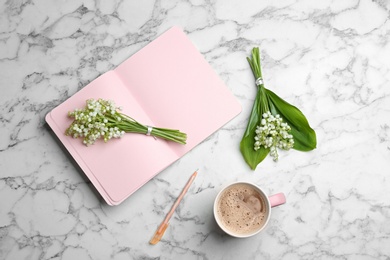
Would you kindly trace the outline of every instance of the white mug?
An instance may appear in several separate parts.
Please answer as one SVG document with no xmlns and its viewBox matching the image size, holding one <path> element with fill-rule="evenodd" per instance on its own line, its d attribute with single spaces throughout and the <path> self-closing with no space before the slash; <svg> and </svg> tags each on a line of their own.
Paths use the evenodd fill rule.
<svg viewBox="0 0 390 260">
<path fill-rule="evenodd" d="M 279 193 L 269 196 L 266 195 L 266 194 L 260 187 L 253 183 L 247 182 L 234 182 L 224 187 L 218 194 L 215 199 L 214 204 L 214 217 L 218 225 L 223 231 L 231 236 L 239 238 L 244 238 L 253 236 L 261 232 L 266 226 L 270 218 L 271 214 L 271 208 L 285 203 L 286 201 L 285 195 L 283 193 Z M 218 213 L 218 205 L 222 194 L 228 189 L 237 184 L 241 184 L 246 185 L 255 189 L 262 198 L 265 203 L 266 211 L 265 209 L 266 214 L 264 217 L 265 219 L 263 224 L 257 229 L 251 232 L 247 233 L 238 233 L 231 230 L 226 227 L 220 217 Z"/>
</svg>

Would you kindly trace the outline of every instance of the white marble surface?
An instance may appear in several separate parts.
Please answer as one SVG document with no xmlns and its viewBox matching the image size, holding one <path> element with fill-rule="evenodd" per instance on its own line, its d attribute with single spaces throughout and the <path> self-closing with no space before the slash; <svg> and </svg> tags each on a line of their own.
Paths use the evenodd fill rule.
<svg viewBox="0 0 390 260">
<path fill-rule="evenodd" d="M 289 0 L 277 1 L 206 1 L 201 0 L 183 1 L 98 1 L 2 0 L 0 4 L 0 215 L 0 259 L 245 259 L 390 259 L 390 23 L 389 19 L 390 3 L 384 0 L 306 1 Z M 181 26 L 242 104 L 243 110 L 240 115 L 180 160 L 161 173 L 119 206 L 107 206 L 64 152 L 45 124 L 44 115 L 98 76 L 116 66 L 173 25 Z M 318 149 L 308 153 L 293 151 L 281 153 L 279 162 L 275 164 L 269 156 L 254 172 L 245 164 L 238 147 L 246 125 L 256 91 L 251 72 L 245 58 L 253 46 L 261 46 L 265 85 L 302 110 L 317 133 Z M 213 200 L 222 184 L 235 180 L 249 180 L 257 183 L 270 193 L 281 191 L 287 195 L 288 204 L 274 209 L 271 221 L 262 234 L 248 239 L 233 239 L 223 234 L 217 227 L 212 215 Z M 148 242 L 189 176 L 198 167 L 199 175 L 175 214 L 161 243 L 151 247 Z"/>
</svg>

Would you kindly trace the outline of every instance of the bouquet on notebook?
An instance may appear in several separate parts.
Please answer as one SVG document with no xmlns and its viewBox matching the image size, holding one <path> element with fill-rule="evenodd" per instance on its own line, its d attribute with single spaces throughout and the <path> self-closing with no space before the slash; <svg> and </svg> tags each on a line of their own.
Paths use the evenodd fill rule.
<svg viewBox="0 0 390 260">
<path fill-rule="evenodd" d="M 161 138 L 182 144 L 186 144 L 187 135 L 177 130 L 154 127 L 141 124 L 134 119 L 120 112 L 121 108 L 116 106 L 113 101 L 101 99 L 90 99 L 86 100 L 86 107 L 83 109 L 76 109 L 68 113 L 68 116 L 75 119 L 72 123 L 66 130 L 65 134 L 77 138 L 84 138 L 83 143 L 86 145 L 93 145 L 97 139 L 102 139 L 106 142 L 113 138 L 120 138 L 126 133 L 139 133 Z"/>
<path fill-rule="evenodd" d="M 256 97 L 245 133 L 240 144 L 240 149 L 248 165 L 254 170 L 259 163 L 270 153 L 275 162 L 278 160 L 278 155 L 277 148 L 285 150 L 293 149 L 301 151 L 310 151 L 316 147 L 316 136 L 315 131 L 310 127 L 306 118 L 300 110 L 294 106 L 288 103 L 271 91 L 265 88 L 263 83 L 261 70 L 259 48 L 253 48 L 252 53 L 252 58 L 247 58 L 256 80 L 255 82 L 258 89 Z"/>
</svg>

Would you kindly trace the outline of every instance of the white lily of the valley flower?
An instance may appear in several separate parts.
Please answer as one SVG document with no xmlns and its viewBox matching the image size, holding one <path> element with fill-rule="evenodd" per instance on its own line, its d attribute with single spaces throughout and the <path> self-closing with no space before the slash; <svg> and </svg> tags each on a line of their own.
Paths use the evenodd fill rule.
<svg viewBox="0 0 390 260">
<path fill-rule="evenodd" d="M 94 144 L 96 140 L 101 138 L 106 142 L 113 138 L 121 138 L 126 132 L 148 134 L 148 127 L 139 123 L 130 117 L 118 111 L 121 109 L 112 101 L 101 99 L 95 100 L 90 98 L 86 103 L 85 109 L 76 109 L 73 111 L 68 113 L 69 117 L 74 118 L 73 122 L 66 131 L 65 134 L 77 138 L 82 137 L 84 145 L 89 145 Z M 182 144 L 186 144 L 187 135 L 177 130 L 154 127 L 151 134 L 164 139 L 177 142 Z"/>
<path fill-rule="evenodd" d="M 66 134 L 70 135 L 75 138 L 84 137 L 83 143 L 87 145 L 91 145 L 98 139 L 102 137 L 106 142 L 112 138 L 119 138 L 124 135 L 124 132 L 119 130 L 117 127 L 111 127 L 107 125 L 109 123 L 110 119 L 106 113 L 108 110 L 110 115 L 115 114 L 117 109 L 113 102 L 100 99 L 98 100 L 90 99 L 86 101 L 87 105 L 85 110 L 76 109 L 70 113 L 69 111 L 69 116 L 75 118 L 76 121 L 67 129 Z"/>
<path fill-rule="evenodd" d="M 258 150 L 262 146 L 267 149 L 268 147 L 270 150 L 270 154 L 273 158 L 274 162 L 278 160 L 277 148 L 285 150 L 288 150 L 293 147 L 294 143 L 293 136 L 290 134 L 291 128 L 288 124 L 284 122 L 280 115 L 272 115 L 270 110 L 262 115 L 262 119 L 260 125 L 256 127 L 255 133 L 256 133 L 255 137 L 254 150 Z"/>
</svg>

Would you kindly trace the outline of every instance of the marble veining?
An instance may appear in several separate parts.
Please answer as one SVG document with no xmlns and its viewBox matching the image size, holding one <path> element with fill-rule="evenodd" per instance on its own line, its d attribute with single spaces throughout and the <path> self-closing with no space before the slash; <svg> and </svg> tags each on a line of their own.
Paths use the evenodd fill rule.
<svg viewBox="0 0 390 260">
<path fill-rule="evenodd" d="M 77 1 L 16 0 L 0 1 L 0 259 L 116 259 L 390 259 L 390 116 L 390 2 L 384 0 L 306 1 L 289 0 L 277 1 L 198 0 L 184 1 L 149 0 Z M 175 24 L 183 29 L 242 105 L 242 113 L 181 159 L 159 174 L 118 207 L 107 206 L 55 138 L 43 119 L 48 112 L 100 75 L 114 68 L 159 35 Z M 295 151 L 281 152 L 277 164 L 268 157 L 254 172 L 245 164 L 238 148 L 252 107 L 256 91 L 253 76 L 245 59 L 254 45 L 261 48 L 263 75 L 266 86 L 303 111 L 317 134 L 318 148 L 308 154 Z M 232 239 L 217 228 L 212 212 L 213 200 L 223 184 L 236 180 L 255 181 L 269 193 L 285 192 L 288 203 L 273 210 L 271 221 L 263 233 L 248 239 Z M 181 191 L 190 174 L 199 168 L 199 175 L 175 213 L 161 242 L 154 247 L 147 243 Z"/>
</svg>

